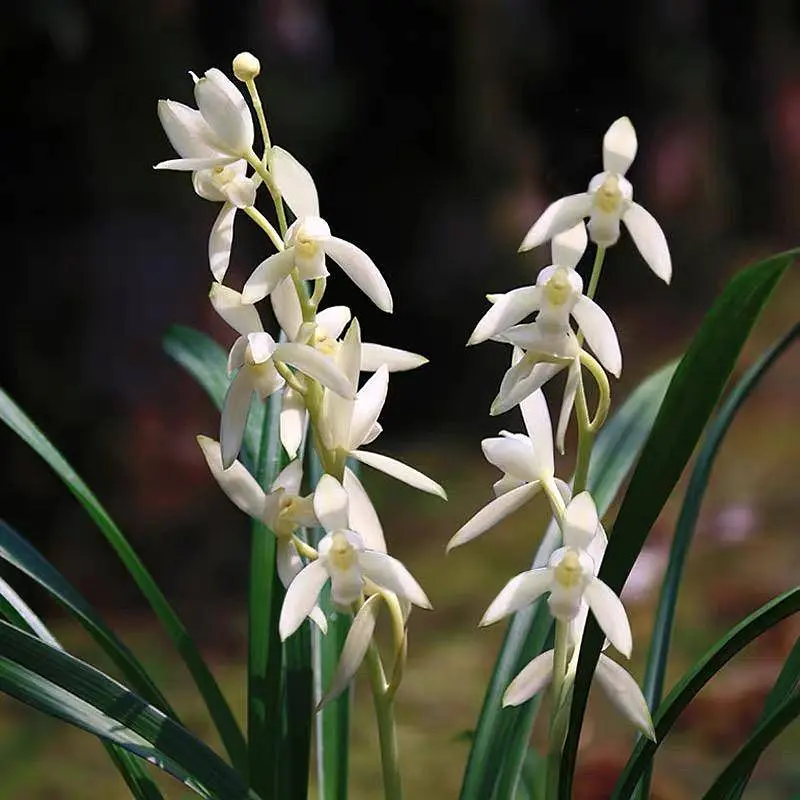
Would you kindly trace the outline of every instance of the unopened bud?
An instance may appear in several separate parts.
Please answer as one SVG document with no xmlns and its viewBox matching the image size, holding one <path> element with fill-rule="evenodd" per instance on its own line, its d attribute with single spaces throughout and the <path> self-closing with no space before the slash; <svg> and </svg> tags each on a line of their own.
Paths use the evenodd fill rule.
<svg viewBox="0 0 800 800">
<path fill-rule="evenodd" d="M 245 82 L 255 79 L 260 74 L 260 63 L 258 59 L 249 52 L 242 52 L 235 57 L 233 61 L 233 70 L 234 74 L 240 81 Z"/>
</svg>

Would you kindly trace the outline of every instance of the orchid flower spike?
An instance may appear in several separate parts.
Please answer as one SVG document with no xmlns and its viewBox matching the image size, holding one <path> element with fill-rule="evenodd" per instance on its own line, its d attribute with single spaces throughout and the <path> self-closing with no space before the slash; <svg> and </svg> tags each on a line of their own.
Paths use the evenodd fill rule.
<svg viewBox="0 0 800 800">
<path fill-rule="evenodd" d="M 393 303 L 390 291 L 382 275 L 370 257 L 355 245 L 331 235 L 329 224 L 320 217 L 318 194 L 312 176 L 292 155 L 276 145 L 271 150 L 270 170 L 283 198 L 297 218 L 285 234 L 285 249 L 271 256 L 259 264 L 244 286 L 243 295 L 247 302 L 254 303 L 268 295 L 296 268 L 299 278 L 309 280 L 324 277 L 329 274 L 325 264 L 325 256 L 330 257 L 361 290 L 383 311 L 392 312 Z"/>
<path fill-rule="evenodd" d="M 352 399 L 355 394 L 346 378 L 334 361 L 308 345 L 289 342 L 277 343 L 268 333 L 264 332 L 260 318 L 254 306 L 243 302 L 240 293 L 215 282 L 212 286 L 210 297 L 213 307 L 226 322 L 240 334 L 230 350 L 227 371 L 236 373 L 227 391 L 223 405 L 220 436 L 223 463 L 226 468 L 232 464 L 240 449 L 254 392 L 263 400 L 283 386 L 284 380 L 275 366 L 276 361 L 293 367 L 332 391 Z"/>
<path fill-rule="evenodd" d="M 483 452 L 488 461 L 504 471 L 503 477 L 494 484 L 496 498 L 480 510 L 456 532 L 447 545 L 448 551 L 472 540 L 486 531 L 533 499 L 541 490 L 545 491 L 551 503 L 567 503 L 571 494 L 568 485 L 555 477 L 551 420 L 543 393 L 539 390 L 531 394 L 520 405 L 528 435 L 501 432 L 501 437 L 485 439 L 482 443 Z"/>
<path fill-rule="evenodd" d="M 592 177 L 587 192 L 564 197 L 551 204 L 529 230 L 520 246 L 520 251 L 526 251 L 541 244 L 587 217 L 590 238 L 599 246 L 608 247 L 616 243 L 620 234 L 620 222 L 624 223 L 641 255 L 654 273 L 668 284 L 672 273 L 671 258 L 664 233 L 655 218 L 639 204 L 633 202 L 633 188 L 625 175 L 635 157 L 638 145 L 635 131 L 628 117 L 620 117 L 610 127 L 603 138 L 603 172 Z"/>
<path fill-rule="evenodd" d="M 431 604 L 423 590 L 402 563 L 383 552 L 367 549 L 361 536 L 349 528 L 348 494 L 336 479 L 327 474 L 322 476 L 314 493 L 313 504 L 315 513 L 326 534 L 318 546 L 319 557 L 303 568 L 287 589 L 279 621 L 279 630 L 282 641 L 294 633 L 313 608 L 324 585 L 330 581 L 332 602 L 337 606 L 348 610 L 362 595 L 366 578 L 379 587 L 395 593 L 398 597 L 423 608 L 431 608 Z"/>
</svg>

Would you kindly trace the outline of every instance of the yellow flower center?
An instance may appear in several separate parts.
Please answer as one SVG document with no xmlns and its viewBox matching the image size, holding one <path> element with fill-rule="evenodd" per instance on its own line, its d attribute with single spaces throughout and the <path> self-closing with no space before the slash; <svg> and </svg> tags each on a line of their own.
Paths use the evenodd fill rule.
<svg viewBox="0 0 800 800">
<path fill-rule="evenodd" d="M 340 343 L 328 335 L 317 328 L 314 335 L 313 346 L 324 355 L 332 357 L 336 355 L 340 347 Z"/>
<path fill-rule="evenodd" d="M 563 557 L 555 569 L 554 578 L 564 588 L 573 588 L 579 584 L 583 576 L 583 571 L 578 553 L 571 549 L 566 551 Z"/>
<path fill-rule="evenodd" d="M 352 568 L 357 562 L 357 554 L 355 549 L 342 531 L 337 531 L 332 534 L 332 543 L 328 553 L 328 558 L 332 567 L 338 570 L 346 571 Z"/>
<path fill-rule="evenodd" d="M 595 192 L 594 197 L 594 205 L 601 211 L 607 213 L 613 213 L 619 210 L 622 200 L 622 193 L 619 187 L 619 181 L 617 175 L 609 174 Z"/>
<path fill-rule="evenodd" d="M 549 304 L 556 306 L 561 306 L 569 300 L 573 292 L 573 288 L 569 280 L 568 272 L 564 267 L 559 267 L 545 284 L 544 293 Z"/>
<path fill-rule="evenodd" d="M 299 255 L 305 258 L 309 259 L 315 256 L 318 251 L 318 245 L 316 241 L 308 236 L 308 235 L 301 226 L 295 237 L 295 247 Z"/>
<path fill-rule="evenodd" d="M 291 536 L 297 526 L 294 520 L 298 512 L 299 500 L 296 496 L 290 495 L 284 495 L 280 498 L 275 531 L 273 532 L 278 536 Z"/>
</svg>

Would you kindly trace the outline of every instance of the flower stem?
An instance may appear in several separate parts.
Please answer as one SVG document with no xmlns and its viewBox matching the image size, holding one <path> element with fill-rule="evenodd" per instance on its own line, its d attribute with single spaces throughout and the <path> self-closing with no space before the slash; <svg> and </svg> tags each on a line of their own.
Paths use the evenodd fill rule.
<svg viewBox="0 0 800 800">
<path fill-rule="evenodd" d="M 382 662 L 376 644 L 372 642 L 367 652 L 366 660 L 372 691 L 378 729 L 381 758 L 385 800 L 402 800 L 403 796 L 394 716 L 394 700 L 389 694 Z"/>
<path fill-rule="evenodd" d="M 606 251 L 606 247 L 598 246 L 596 252 L 588 287 L 585 295 L 592 300 L 594 298 L 601 273 Z"/>
<path fill-rule="evenodd" d="M 564 735 L 560 721 L 566 718 L 562 711 L 562 705 L 565 700 L 564 683 L 567 667 L 569 623 L 556 619 L 555 630 L 551 713 L 550 724 L 550 736 L 547 763 L 546 782 L 546 800 L 557 800 L 558 794 L 559 772 Z"/>
<path fill-rule="evenodd" d="M 284 249 L 284 245 L 281 236 L 271 223 L 253 206 L 248 206 L 243 209 L 248 216 L 266 233 L 275 247 L 280 251 Z"/>
</svg>

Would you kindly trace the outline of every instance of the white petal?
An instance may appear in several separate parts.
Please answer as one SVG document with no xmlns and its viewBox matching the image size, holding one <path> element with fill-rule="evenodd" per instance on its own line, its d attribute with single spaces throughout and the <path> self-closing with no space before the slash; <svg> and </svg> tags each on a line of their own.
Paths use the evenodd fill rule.
<svg viewBox="0 0 800 800">
<path fill-rule="evenodd" d="M 243 367 L 236 375 L 228 388 L 223 405 L 221 418 L 220 433 L 220 440 L 223 466 L 227 469 L 232 465 L 240 450 L 248 416 L 254 388 L 247 372 Z"/>
<path fill-rule="evenodd" d="M 323 412 L 320 429 L 320 434 L 324 442 L 331 448 L 347 446 L 354 403 L 354 399 L 344 398 L 326 391 L 323 402 Z M 341 346 L 335 356 L 335 360 L 349 381 L 355 396 L 360 371 L 361 351 L 360 328 L 357 319 L 353 319 L 343 339 Z"/>
<path fill-rule="evenodd" d="M 297 338 L 302 322 L 302 311 L 294 284 L 290 277 L 285 277 L 269 294 L 272 308 L 279 325 L 291 342 Z"/>
<path fill-rule="evenodd" d="M 221 449 L 219 443 L 208 437 L 200 435 L 197 440 L 213 476 L 228 497 L 238 508 L 256 519 L 261 520 L 264 508 L 265 494 L 256 480 L 238 460 L 234 461 L 228 469 L 223 468 Z"/>
<path fill-rule="evenodd" d="M 327 634 L 328 630 L 328 624 L 326 616 L 320 607 L 317 604 L 309 613 L 309 617 L 317 626 L 323 635 Z"/>
<path fill-rule="evenodd" d="M 277 360 L 289 364 L 341 396 L 347 398 L 352 398 L 354 394 L 351 386 L 345 375 L 331 358 L 326 356 L 310 346 L 294 343 L 279 343 L 275 349 L 273 357 Z"/>
<path fill-rule="evenodd" d="M 298 219 L 308 216 L 319 217 L 319 204 L 317 192 L 313 179 L 309 171 L 289 153 L 279 146 L 273 146 L 271 150 L 271 173 L 286 203 Z"/>
<path fill-rule="evenodd" d="M 386 312 L 391 313 L 393 308 L 391 293 L 382 275 L 370 257 L 356 246 L 344 240 L 334 237 L 319 239 L 325 252 L 370 299 L 374 302 L 377 307 Z"/>
<path fill-rule="evenodd" d="M 349 528 L 348 493 L 334 477 L 328 474 L 323 474 L 320 479 L 314 492 L 313 501 L 314 511 L 322 527 L 329 533 L 340 530 L 345 530 Z"/>
<path fill-rule="evenodd" d="M 218 282 L 213 282 L 209 294 L 209 298 L 214 309 L 222 319 L 242 336 L 247 336 L 252 333 L 264 331 L 258 312 L 253 305 L 244 302 L 240 293 Z"/>
<path fill-rule="evenodd" d="M 588 237 L 585 224 L 582 219 L 577 225 L 553 237 L 551 248 L 553 265 L 574 269 L 584 254 L 588 244 Z"/>
<path fill-rule="evenodd" d="M 359 560 L 365 575 L 378 585 L 395 593 L 400 597 L 405 598 L 418 607 L 430 609 L 432 605 L 422 588 L 403 564 L 398 560 L 384 553 L 370 550 L 365 550 L 359 554 Z"/>
<path fill-rule="evenodd" d="M 213 134 L 199 111 L 176 101 L 166 100 L 158 100 L 158 117 L 171 144 L 178 154 L 184 159 L 211 159 L 218 158 L 223 155 L 210 144 Z"/>
<path fill-rule="evenodd" d="M 554 653 L 552 649 L 539 655 L 526 665 L 508 686 L 503 696 L 502 702 L 504 707 L 511 706 L 516 706 L 530 699 L 544 689 L 552 680 Z"/>
<path fill-rule="evenodd" d="M 634 159 L 637 151 L 637 140 L 635 131 L 629 118 L 625 116 L 616 120 L 605 133 L 603 141 L 603 170 L 624 176 Z"/>
<path fill-rule="evenodd" d="M 632 650 L 632 635 L 629 622 L 623 605 L 618 596 L 604 583 L 597 578 L 593 578 L 584 591 L 584 597 L 605 635 L 618 651 L 629 658 Z"/>
<path fill-rule="evenodd" d="M 492 501 L 475 514 L 465 525 L 460 528 L 447 544 L 447 551 L 471 541 L 520 508 L 539 492 L 541 486 L 539 482 L 534 482 L 511 490 Z"/>
<path fill-rule="evenodd" d="M 288 248 L 267 258 L 259 264 L 244 285 L 242 295 L 246 303 L 256 303 L 275 290 L 279 283 L 287 278 L 294 265 L 294 248 Z"/>
<path fill-rule="evenodd" d="M 494 437 L 482 440 L 481 444 L 484 455 L 487 460 L 504 472 L 522 481 L 529 482 L 536 480 L 540 477 L 540 470 L 538 470 L 532 443 L 528 437 L 520 435 L 508 436 Z"/>
<path fill-rule="evenodd" d="M 361 444 L 366 445 L 371 443 L 379 437 L 383 430 L 381 423 L 375 422 L 369 431 Z"/>
<path fill-rule="evenodd" d="M 247 334 L 248 346 L 252 360 L 255 364 L 260 365 L 264 364 L 274 355 L 276 348 L 276 343 L 270 334 L 262 331 Z"/>
<path fill-rule="evenodd" d="M 518 323 L 541 306 L 543 290 L 538 286 L 528 286 L 512 290 L 507 293 L 495 296 L 494 304 L 479 321 L 466 344 L 473 345 L 482 342 Z"/>
<path fill-rule="evenodd" d="M 671 259 L 665 236 L 660 226 L 653 216 L 639 204 L 633 202 L 622 218 L 638 250 L 653 272 L 666 283 L 670 283 L 672 271 Z"/>
<path fill-rule="evenodd" d="M 551 589 L 553 582 L 553 568 L 547 568 L 530 570 L 517 575 L 508 582 L 487 609 L 479 623 L 482 626 L 492 624 L 502 618 L 530 605 L 543 594 Z"/>
<path fill-rule="evenodd" d="M 304 438 L 307 422 L 306 408 L 302 396 L 287 386 L 284 390 L 279 422 L 281 443 L 290 458 L 295 458 Z"/>
<path fill-rule="evenodd" d="M 364 443 L 377 421 L 385 403 L 388 389 L 388 371 L 385 365 L 377 370 L 358 392 L 354 405 L 350 428 L 348 450 L 354 450 Z"/>
<path fill-rule="evenodd" d="M 556 235 L 573 227 L 591 212 L 592 198 L 587 192 L 564 197 L 551 204 L 529 230 L 519 248 L 520 252 L 529 250 L 551 239 Z"/>
<path fill-rule="evenodd" d="M 542 391 L 540 389 L 533 392 L 520 402 L 520 407 L 527 432 L 531 440 L 538 464 L 538 474 L 552 476 L 554 472 L 554 463 L 552 425 L 546 400 Z"/>
<path fill-rule="evenodd" d="M 564 365 L 547 363 L 536 363 L 526 375 L 524 368 L 518 371 L 518 364 L 509 369 L 501 382 L 500 389 L 491 406 L 490 414 L 496 415 L 509 410 L 539 389 L 549 380 L 564 369 Z"/>
<path fill-rule="evenodd" d="M 447 497 L 445 490 L 437 483 L 421 472 L 397 460 L 381 454 L 368 451 L 356 450 L 349 453 L 352 457 L 367 465 L 379 470 L 417 489 L 440 497 L 446 501 Z"/>
<path fill-rule="evenodd" d="M 625 716 L 648 738 L 655 742 L 656 738 L 651 715 L 645 699 L 638 685 L 631 675 L 621 666 L 601 653 L 596 669 L 595 674 L 608 697 L 616 708 Z"/>
<path fill-rule="evenodd" d="M 244 176 L 237 176 L 226 183 L 224 189 L 224 193 L 226 200 L 230 202 L 240 209 L 248 208 L 254 205 L 256 197 L 257 187 L 252 178 Z"/>
<path fill-rule="evenodd" d="M 283 537 L 277 537 L 276 552 L 276 570 L 282 584 L 285 588 L 289 587 L 294 579 L 302 570 L 303 564 L 294 544 L 291 539 Z"/>
<path fill-rule="evenodd" d="M 231 155 L 220 155 L 215 157 L 203 158 L 173 159 L 160 162 L 154 165 L 154 169 L 161 170 L 168 170 L 192 172 L 226 166 L 239 160 L 237 156 Z"/>
<path fill-rule="evenodd" d="M 365 656 L 373 637 L 377 618 L 378 604 L 382 599 L 380 595 L 373 595 L 361 607 L 352 622 L 343 646 L 337 667 L 328 690 L 317 706 L 317 712 L 342 693 L 348 686 L 353 679 Z"/>
<path fill-rule="evenodd" d="M 428 363 L 428 359 L 421 355 L 405 350 L 372 343 L 362 343 L 361 350 L 361 371 L 374 372 L 385 364 L 389 372 L 405 371 L 413 369 Z"/>
<path fill-rule="evenodd" d="M 368 494 L 357 476 L 349 467 L 345 467 L 342 484 L 349 498 L 349 528 L 355 531 L 362 537 L 364 544 L 367 549 L 386 553 L 386 545 L 381 523 Z"/>
<path fill-rule="evenodd" d="M 200 112 L 218 140 L 226 147 L 237 154 L 244 154 L 253 146 L 254 130 L 252 116 L 245 100 L 238 88 L 219 70 L 214 68 L 207 71 L 204 77 L 197 82 L 194 88 L 195 98 Z"/>
<path fill-rule="evenodd" d="M 248 341 L 247 336 L 240 336 L 235 341 L 229 353 L 227 365 L 227 371 L 229 375 L 244 365 Z"/>
<path fill-rule="evenodd" d="M 287 494 L 296 496 L 299 495 L 302 481 L 303 471 L 303 465 L 301 459 L 295 459 L 290 462 L 276 477 L 270 487 L 270 491 L 273 492 L 279 489 L 283 489 Z"/>
<path fill-rule="evenodd" d="M 586 490 L 573 497 L 567 506 L 564 519 L 563 532 L 563 540 L 565 545 L 579 549 L 586 550 L 598 531 L 599 521 L 597 509 L 591 494 Z"/>
<path fill-rule="evenodd" d="M 493 484 L 493 490 L 496 497 L 498 497 L 526 483 L 526 481 L 521 480 L 509 475 L 505 475 Z"/>
<path fill-rule="evenodd" d="M 293 634 L 316 605 L 319 594 L 329 577 L 328 573 L 324 565 L 320 560 L 315 560 L 304 567 L 291 583 L 286 592 L 279 620 L 279 632 L 282 640 Z"/>
<path fill-rule="evenodd" d="M 563 455 L 565 451 L 565 437 L 578 389 L 582 379 L 580 362 L 576 359 L 570 365 L 568 369 L 556 433 L 556 445 L 560 453 Z"/>
<path fill-rule="evenodd" d="M 572 310 L 572 314 L 585 337 L 587 342 L 607 371 L 619 378 L 622 367 L 622 358 L 618 338 L 612 322 L 604 310 L 592 300 L 585 296 L 581 296 Z"/>
<path fill-rule="evenodd" d="M 230 255 L 233 238 L 233 228 L 237 209 L 233 204 L 225 202 L 214 222 L 209 238 L 208 247 L 209 262 L 212 273 L 216 281 L 222 282 L 229 265 Z"/>
<path fill-rule="evenodd" d="M 326 335 L 332 339 L 338 339 L 346 326 L 352 317 L 350 309 L 346 306 L 340 305 L 330 307 L 318 312 L 316 316 L 316 324 L 323 330 Z"/>
</svg>

